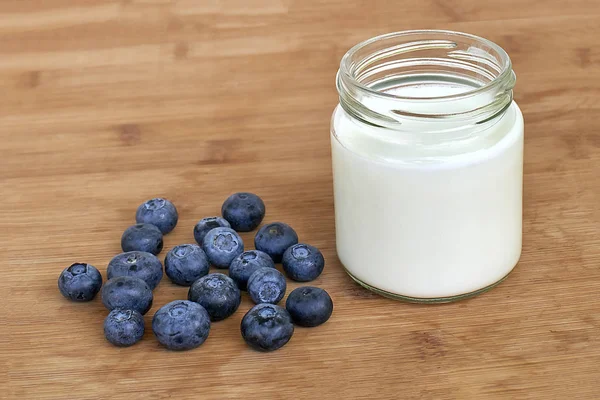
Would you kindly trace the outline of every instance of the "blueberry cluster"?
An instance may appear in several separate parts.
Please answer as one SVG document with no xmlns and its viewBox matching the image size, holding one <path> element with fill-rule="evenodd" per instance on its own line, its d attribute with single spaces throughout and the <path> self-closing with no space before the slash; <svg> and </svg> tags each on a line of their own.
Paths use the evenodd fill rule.
<svg viewBox="0 0 600 400">
<path fill-rule="evenodd" d="M 333 310 L 332 300 L 325 290 L 309 286 L 298 287 L 289 294 L 284 308 L 277 305 L 285 296 L 287 287 L 286 277 L 275 266 L 280 262 L 285 275 L 292 280 L 300 282 L 312 281 L 322 273 L 325 262 L 322 254 L 316 247 L 299 242 L 298 235 L 289 225 L 279 222 L 263 225 L 256 234 L 254 240 L 255 249 L 245 251 L 244 243 L 238 232 L 249 232 L 257 228 L 264 219 L 266 207 L 261 198 L 251 193 L 235 193 L 224 201 L 221 211 L 222 216 L 202 218 L 193 229 L 196 244 L 183 244 L 173 247 L 164 258 L 164 272 L 175 285 L 189 287 L 187 300 L 176 300 L 161 307 L 152 318 L 152 329 L 158 341 L 167 348 L 173 350 L 188 350 L 200 346 L 208 337 L 211 323 L 225 319 L 235 313 L 241 302 L 242 291 L 246 291 L 256 305 L 246 313 L 241 322 L 241 334 L 248 345 L 257 350 L 270 351 L 280 348 L 290 340 L 296 325 L 306 327 L 318 326 L 328 320 Z M 163 277 L 163 266 L 157 255 L 163 250 L 163 235 L 172 231 L 178 223 L 178 212 L 171 201 L 155 197 L 139 206 L 136 213 L 136 224 L 126 229 L 121 238 L 122 253 L 114 257 L 108 264 L 107 273 L 108 280 L 102 287 L 102 276 L 96 268 L 88 264 L 76 263 L 62 271 L 58 280 L 58 287 L 63 296 L 73 301 L 91 301 L 101 290 L 102 302 L 110 312 L 104 321 L 104 332 L 108 341 L 116 346 L 131 346 L 143 338 L 145 326 L 143 315 L 149 311 L 153 302 L 153 292 Z M 230 273 L 209 273 L 211 266 Z"/>
</svg>

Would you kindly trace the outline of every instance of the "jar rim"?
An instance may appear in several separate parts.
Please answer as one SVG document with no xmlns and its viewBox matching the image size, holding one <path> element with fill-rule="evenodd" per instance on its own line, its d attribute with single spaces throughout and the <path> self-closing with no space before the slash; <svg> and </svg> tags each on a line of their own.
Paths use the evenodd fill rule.
<svg viewBox="0 0 600 400">
<path fill-rule="evenodd" d="M 342 108 L 355 118 L 372 125 L 403 131 L 425 130 L 433 132 L 488 126 L 502 116 L 513 101 L 513 90 L 516 79 L 509 56 L 500 46 L 484 38 L 470 34 L 446 30 L 413 30 L 389 33 L 366 40 L 354 46 L 343 56 L 336 78 L 336 83 Z M 431 97 L 419 97 L 425 94 Z"/>
<path fill-rule="evenodd" d="M 406 101 L 415 100 L 448 100 L 468 97 L 491 89 L 502 84 L 514 76 L 511 59 L 505 50 L 494 42 L 477 35 L 461 32 L 449 30 L 424 29 L 422 30 L 407 30 L 388 33 L 376 36 L 363 41 L 355 45 L 346 52 L 340 63 L 339 73 L 346 77 L 346 83 L 350 83 L 358 89 L 366 92 L 370 95 L 393 100 L 393 99 Z M 404 37 L 417 36 L 420 35 L 448 35 L 450 40 L 453 37 L 469 39 L 489 47 L 495 51 L 499 56 L 502 62 L 501 66 L 501 71 L 498 76 L 483 85 L 478 87 L 474 87 L 470 90 L 455 94 L 425 97 L 405 96 L 379 91 L 368 86 L 359 81 L 351 71 L 352 57 L 359 51 L 376 42 L 383 40 Z"/>
</svg>

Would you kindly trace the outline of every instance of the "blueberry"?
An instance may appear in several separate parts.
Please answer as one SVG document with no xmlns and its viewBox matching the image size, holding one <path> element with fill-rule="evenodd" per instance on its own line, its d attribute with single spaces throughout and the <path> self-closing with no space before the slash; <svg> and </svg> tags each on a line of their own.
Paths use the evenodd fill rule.
<svg viewBox="0 0 600 400">
<path fill-rule="evenodd" d="M 226 219 L 234 230 L 242 232 L 248 232 L 254 230 L 261 222 L 265 215 L 265 205 L 261 198 L 252 193 L 240 192 L 232 195 L 226 199 L 222 206 L 221 211 L 224 219 Z"/>
<path fill-rule="evenodd" d="M 248 345 L 257 350 L 264 351 L 271 351 L 279 349 L 287 343 L 292 337 L 294 330 L 294 326 L 288 312 L 283 308 L 273 304 L 263 303 L 255 306 L 245 314 L 241 323 L 241 332 L 244 339 Z"/>
<path fill-rule="evenodd" d="M 250 250 L 241 254 L 234 259 L 230 265 L 229 270 L 229 277 L 233 279 L 241 290 L 246 290 L 249 277 L 259 268 L 275 268 L 275 264 L 271 258 L 264 252 L 256 250 Z"/>
<path fill-rule="evenodd" d="M 129 309 L 134 310 L 143 315 L 148 312 L 152 305 L 153 299 L 153 295 L 152 291 L 146 282 L 138 278 L 129 276 L 119 276 L 108 280 L 102 289 L 102 301 L 104 305 L 108 310 L 121 309 Z"/>
<path fill-rule="evenodd" d="M 218 227 L 209 231 L 206 235 L 203 242 L 203 249 L 207 256 L 210 263 L 217 268 L 228 268 L 234 258 L 236 257 L 244 251 L 244 244 L 240 236 L 233 229 L 224 227 Z"/>
<path fill-rule="evenodd" d="M 241 300 L 241 292 L 232 279 L 225 275 L 220 273 L 214 273 L 205 276 L 197 280 L 190 288 L 188 294 L 188 300 L 195 302 L 204 307 L 210 316 L 211 321 L 220 321 L 232 315 L 239 307 Z"/>
<path fill-rule="evenodd" d="M 104 333 L 107 340 L 112 344 L 116 346 L 123 347 L 131 346 L 141 340 L 144 334 L 144 330 L 145 326 L 143 317 L 140 313 L 134 310 L 115 309 L 111 311 L 104 321 Z"/>
<path fill-rule="evenodd" d="M 133 251 L 122 253 L 116 256 L 108 263 L 107 274 L 108 279 L 118 276 L 131 276 L 139 278 L 145 281 L 152 290 L 158 285 L 163 276 L 162 265 L 159 259 L 151 253 L 138 251 Z"/>
<path fill-rule="evenodd" d="M 285 251 L 282 262 L 283 269 L 287 276 L 294 281 L 305 282 L 314 280 L 322 273 L 325 261 L 320 251 L 316 248 L 307 244 L 296 244 Z"/>
<path fill-rule="evenodd" d="M 175 247 L 168 252 L 164 261 L 166 275 L 176 284 L 184 286 L 189 286 L 198 279 L 208 274 L 209 270 L 209 262 L 203 250 L 197 244 L 183 244 Z"/>
<path fill-rule="evenodd" d="M 102 283 L 102 277 L 100 273 L 94 266 L 83 263 L 74 263 L 69 267 L 65 268 L 60 275 L 58 281 L 58 287 L 62 295 L 68 299 L 74 301 L 83 302 L 92 300 L 100 290 Z"/>
<path fill-rule="evenodd" d="M 284 297 L 286 289 L 286 281 L 284 276 L 276 268 L 260 268 L 249 277 L 247 289 L 249 295 L 255 304 L 266 303 L 277 304 Z"/>
<path fill-rule="evenodd" d="M 207 217 L 200 220 L 195 226 L 193 231 L 196 242 L 201 246 L 203 245 L 203 241 L 207 233 L 211 230 L 218 227 L 225 227 L 229 228 L 231 227 L 228 221 L 223 218 L 219 217 Z"/>
<path fill-rule="evenodd" d="M 155 314 L 152 321 L 152 329 L 159 342 L 164 346 L 171 350 L 187 350 L 195 348 L 201 345 L 208 337 L 211 325 L 209 315 L 205 309 L 200 305 L 191 301 L 181 300 L 177 300 L 167 304 L 159 309 Z"/>
<path fill-rule="evenodd" d="M 325 290 L 316 287 L 306 286 L 297 288 L 290 293 L 286 301 L 286 308 L 292 318 L 293 322 L 300 326 L 309 327 L 314 327 L 322 324 L 329 319 L 333 311 L 333 303 L 331 298 Z"/>
<path fill-rule="evenodd" d="M 160 253 L 163 247 L 163 236 L 160 230 L 155 226 L 151 224 L 136 224 L 126 229 L 123 234 L 121 240 L 121 246 L 124 252 L 133 251 L 142 251 L 151 253 L 155 255 Z"/>
<path fill-rule="evenodd" d="M 295 231 L 287 224 L 279 222 L 264 225 L 257 233 L 255 237 L 255 246 L 257 250 L 260 250 L 266 253 L 277 263 L 281 262 L 283 254 L 287 248 L 297 243 L 298 243 L 298 237 Z"/>
<path fill-rule="evenodd" d="M 163 235 L 171 232 L 175 227 L 178 221 L 178 213 L 173 203 L 166 199 L 162 198 L 156 198 L 149 200 L 139 206 L 136 213 L 136 222 L 138 223 L 151 224 L 157 226 Z"/>
</svg>

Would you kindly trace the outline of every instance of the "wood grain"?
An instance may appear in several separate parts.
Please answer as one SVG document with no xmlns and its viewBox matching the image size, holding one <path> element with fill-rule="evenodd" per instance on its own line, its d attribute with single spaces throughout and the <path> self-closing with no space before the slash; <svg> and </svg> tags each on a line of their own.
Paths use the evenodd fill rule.
<svg viewBox="0 0 600 400">
<path fill-rule="evenodd" d="M 596 0 L 556 1 L 406 0 L 402 2 L 363 0 L 121 0 L 3 0 L 0 4 L 0 189 L 4 205 L 0 212 L 1 269 L 0 290 L 0 397 L 14 399 L 318 398 L 447 399 L 600 399 L 600 246 L 598 222 L 600 215 L 600 3 Z M 344 273 L 335 255 L 331 170 L 328 137 L 330 113 L 337 102 L 334 79 L 340 57 L 352 44 L 380 33 L 415 28 L 453 29 L 478 34 L 501 44 L 511 55 L 518 78 L 515 96 L 526 117 L 524 250 L 520 264 L 508 280 L 491 292 L 468 301 L 438 306 L 410 305 L 378 297 L 355 285 Z M 104 340 L 101 326 L 106 313 L 98 299 L 89 304 L 72 304 L 61 297 L 55 285 L 59 272 L 74 261 L 86 261 L 98 267 L 104 275 L 109 259 L 119 251 L 120 233 L 132 222 L 137 204 L 155 195 L 171 198 L 180 210 L 180 224 L 166 239 L 166 248 L 193 240 L 192 227 L 200 217 L 217 214 L 224 197 L 236 190 L 255 191 L 266 200 L 268 221 L 282 220 L 294 226 L 302 239 L 323 249 L 327 269 L 315 283 L 331 292 L 336 309 L 330 322 L 316 329 L 298 329 L 288 346 L 272 354 L 254 353 L 242 341 L 238 324 L 251 302 L 246 298 L 233 318 L 214 324 L 206 344 L 192 352 L 174 353 L 161 349 L 148 328 L 143 341 L 130 349 L 116 349 Z M 155 305 L 145 319 L 148 325 L 156 308 L 187 293 L 164 279 L 155 292 Z"/>
</svg>

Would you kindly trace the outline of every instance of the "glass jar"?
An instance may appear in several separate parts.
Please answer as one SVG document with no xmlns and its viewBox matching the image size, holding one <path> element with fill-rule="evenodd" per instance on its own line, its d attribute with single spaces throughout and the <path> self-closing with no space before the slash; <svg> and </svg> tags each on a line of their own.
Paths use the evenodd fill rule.
<svg viewBox="0 0 600 400">
<path fill-rule="evenodd" d="M 523 117 L 511 94 L 516 80 L 509 56 L 497 45 L 483 38 L 458 32 L 425 30 L 394 33 L 373 38 L 353 47 L 343 57 L 336 79 L 340 102 L 333 113 L 331 129 L 337 252 L 341 262 L 350 276 L 364 287 L 390 297 L 417 302 L 441 302 L 457 300 L 486 291 L 501 282 L 517 264 L 521 251 L 522 227 Z"/>
</svg>

